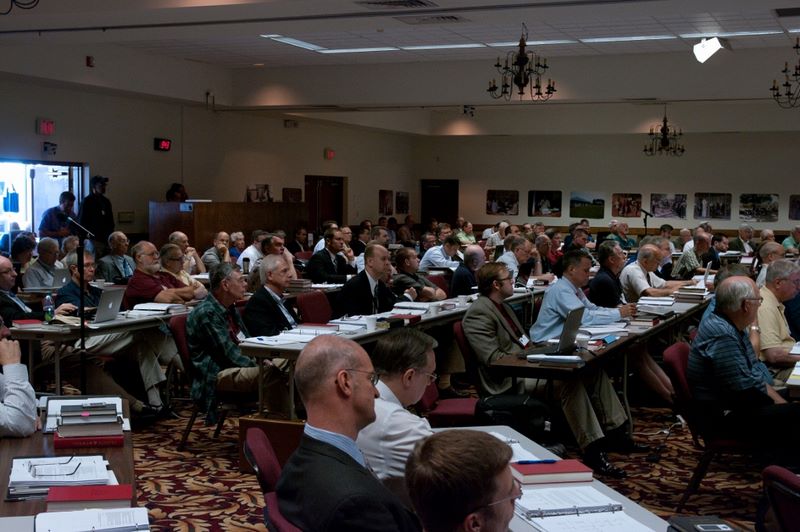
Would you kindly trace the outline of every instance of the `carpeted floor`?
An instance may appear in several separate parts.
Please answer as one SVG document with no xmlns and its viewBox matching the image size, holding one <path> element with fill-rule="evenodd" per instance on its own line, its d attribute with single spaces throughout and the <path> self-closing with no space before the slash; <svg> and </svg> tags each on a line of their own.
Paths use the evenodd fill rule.
<svg viewBox="0 0 800 532">
<path fill-rule="evenodd" d="M 212 439 L 213 427 L 205 427 L 200 420 L 196 423 L 185 452 L 176 452 L 177 443 L 186 421 L 182 418 L 160 422 L 155 426 L 134 433 L 134 453 L 139 503 L 149 509 L 153 530 L 211 531 L 216 530 L 265 530 L 262 518 L 263 499 L 254 475 L 240 473 L 238 469 L 238 429 L 236 420 L 228 420 L 218 440 Z M 658 463 L 649 463 L 643 455 L 624 456 L 612 455 L 613 460 L 628 471 L 628 479 L 618 481 L 602 479 L 609 485 L 665 519 L 673 514 L 675 506 L 687 484 L 700 453 L 693 447 L 688 431 L 677 427 L 669 438 Z M 744 529 L 752 529 L 756 508 L 760 495 L 760 465 L 754 465 L 746 459 L 725 457 L 722 463 L 714 463 L 699 492 L 689 500 L 685 512 L 704 515 L 715 514 Z M 667 409 L 651 408 L 635 408 L 637 439 L 656 445 L 663 441 L 663 434 L 656 434 L 674 421 Z"/>
</svg>

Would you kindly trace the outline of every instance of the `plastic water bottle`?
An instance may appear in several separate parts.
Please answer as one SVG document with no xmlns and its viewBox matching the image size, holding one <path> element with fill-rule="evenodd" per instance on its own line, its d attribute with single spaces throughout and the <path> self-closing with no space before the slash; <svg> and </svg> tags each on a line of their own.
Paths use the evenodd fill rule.
<svg viewBox="0 0 800 532">
<path fill-rule="evenodd" d="M 55 314 L 55 308 L 53 300 L 51 296 L 47 295 L 44 299 L 43 304 L 44 320 L 49 323 L 53 318 Z"/>
</svg>

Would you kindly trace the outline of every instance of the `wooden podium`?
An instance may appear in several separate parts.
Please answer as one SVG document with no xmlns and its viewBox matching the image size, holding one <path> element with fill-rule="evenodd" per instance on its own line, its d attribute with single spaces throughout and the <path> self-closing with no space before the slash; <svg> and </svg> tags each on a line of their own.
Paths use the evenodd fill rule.
<svg viewBox="0 0 800 532">
<path fill-rule="evenodd" d="M 163 202 L 150 201 L 149 206 L 149 238 L 158 247 L 168 242 L 168 235 L 175 231 L 184 232 L 188 237 L 190 243 L 201 254 L 212 245 L 214 237 L 218 231 L 232 232 L 243 231 L 247 245 L 251 244 L 251 231 L 258 229 L 268 230 L 283 229 L 287 234 L 288 239 L 292 237 L 298 224 L 307 220 L 307 208 L 305 203 L 262 202 L 253 203 L 237 202 L 199 202 L 195 203 Z"/>
</svg>

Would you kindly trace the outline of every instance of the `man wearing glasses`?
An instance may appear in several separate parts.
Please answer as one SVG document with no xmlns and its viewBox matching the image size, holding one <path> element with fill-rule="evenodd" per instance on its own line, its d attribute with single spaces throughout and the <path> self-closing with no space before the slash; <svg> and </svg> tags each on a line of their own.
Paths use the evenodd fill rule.
<svg viewBox="0 0 800 532">
<path fill-rule="evenodd" d="M 733 276 L 722 281 L 716 289 L 716 309 L 702 320 L 689 355 L 687 376 L 693 399 L 692 408 L 705 433 L 721 437 L 734 437 L 764 444 L 766 449 L 783 448 L 793 453 L 800 442 L 800 403 L 789 403 L 773 388 L 773 380 L 766 366 L 758 360 L 746 330 L 756 319 L 762 299 L 754 282 L 747 277 Z"/>
<path fill-rule="evenodd" d="M 791 374 L 796 362 L 800 361 L 800 356 L 789 354 L 796 340 L 791 336 L 788 323 L 785 314 L 784 302 L 791 300 L 797 295 L 800 281 L 800 267 L 793 262 L 785 259 L 780 259 L 771 263 L 766 274 L 766 284 L 760 288 L 759 294 L 763 301 L 758 310 L 757 317 L 757 325 L 750 327 L 751 333 L 757 333 L 761 361 L 764 361 L 778 385 L 785 383 Z"/>
<path fill-rule="evenodd" d="M 128 255 L 129 241 L 128 237 L 122 231 L 115 231 L 109 236 L 108 242 L 110 253 L 98 260 L 96 274 L 97 278 L 116 284 L 126 284 L 136 269 L 136 265 L 132 258 Z"/>
<path fill-rule="evenodd" d="M 471 430 L 447 430 L 435 434 L 420 442 L 415 448 L 409 458 L 406 470 L 406 485 L 415 509 L 422 522 L 426 532 L 450 532 L 462 530 L 479 530 L 483 532 L 505 532 L 514 514 L 514 504 L 522 495 L 521 484 L 513 477 L 509 465 L 512 455 L 511 448 L 499 439 L 487 433 Z"/>
<path fill-rule="evenodd" d="M 361 346 L 350 340 L 331 335 L 322 335 L 311 341 L 297 359 L 295 377 L 296 386 L 307 412 L 307 421 L 300 444 L 285 465 L 276 489 L 281 513 L 298 528 L 307 532 L 335 530 L 384 531 L 420 531 L 420 525 L 412 512 L 373 475 L 356 443 L 359 432 L 375 420 L 375 399 L 380 396 L 376 387 L 378 376 L 368 355 Z"/>
<path fill-rule="evenodd" d="M 392 489 L 395 481 L 402 487 L 406 461 L 414 446 L 418 441 L 432 434 L 429 422 L 405 409 L 421 399 L 428 385 L 435 381 L 437 376 L 434 371 L 436 366 L 434 350 L 437 344 L 434 338 L 415 329 L 407 329 L 382 337 L 370 355 L 381 380 L 375 385 L 381 395 L 375 401 L 376 420 L 360 431 L 357 443 L 377 477 Z"/>
<path fill-rule="evenodd" d="M 159 251 L 161 266 L 161 271 L 174 277 L 184 285 L 193 288 L 193 294 L 192 299 L 196 300 L 200 300 L 206 297 L 207 291 L 204 285 L 195 279 L 182 267 L 185 262 L 185 257 L 184 253 L 178 245 L 170 243 L 164 245 Z"/>
<path fill-rule="evenodd" d="M 127 285 L 123 305 L 128 309 L 132 309 L 136 304 L 149 302 L 168 303 L 184 303 L 193 299 L 194 295 L 194 288 L 185 285 L 173 276 L 161 271 L 161 265 L 159 261 L 160 255 L 155 245 L 147 241 L 142 241 L 133 246 L 132 253 L 136 266 L 135 270 Z"/>
</svg>

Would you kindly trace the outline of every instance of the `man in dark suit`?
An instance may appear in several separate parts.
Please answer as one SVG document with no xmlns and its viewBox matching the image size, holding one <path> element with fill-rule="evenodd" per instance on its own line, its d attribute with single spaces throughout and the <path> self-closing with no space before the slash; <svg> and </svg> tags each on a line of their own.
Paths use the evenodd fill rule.
<svg viewBox="0 0 800 532">
<path fill-rule="evenodd" d="M 473 287 L 477 287 L 477 282 L 475 274 L 486 262 L 484 249 L 477 245 L 473 244 L 468 246 L 464 252 L 464 262 L 460 264 L 455 271 L 451 280 L 450 291 L 450 297 L 456 297 L 462 295 L 471 295 L 476 291 Z"/>
<path fill-rule="evenodd" d="M 291 271 L 285 259 L 279 255 L 270 254 L 265 256 L 260 265 L 259 269 L 263 284 L 248 301 L 243 316 L 244 322 L 250 334 L 257 336 L 276 336 L 283 330 L 294 328 L 298 324 L 299 319 L 292 308 L 286 305 L 282 295 L 288 287 L 291 276 Z"/>
<path fill-rule="evenodd" d="M 127 284 L 128 280 L 133 274 L 136 268 L 133 258 L 128 254 L 129 240 L 125 233 L 119 231 L 115 231 L 108 237 L 108 242 L 110 253 L 98 260 L 97 266 L 96 277 L 115 284 Z"/>
<path fill-rule="evenodd" d="M 317 252 L 310 258 L 306 268 L 306 275 L 315 283 L 344 283 L 350 278 L 357 273 L 354 265 L 348 264 L 347 260 L 340 254 L 344 247 L 344 240 L 341 231 L 337 228 L 327 230 L 324 236 L 325 244 L 325 248 Z"/>
<path fill-rule="evenodd" d="M 366 245 L 370 238 L 370 228 L 363 226 L 359 226 L 357 233 L 357 238 L 351 242 L 351 248 L 355 256 L 359 256 L 365 251 Z"/>
<path fill-rule="evenodd" d="M 343 312 L 348 315 L 369 315 L 384 312 L 391 310 L 396 302 L 403 297 L 412 301 L 416 299 L 417 293 L 413 287 L 409 287 L 404 291 L 402 296 L 396 296 L 385 282 L 391 276 L 391 266 L 388 249 L 379 244 L 369 244 L 365 251 L 365 270 L 347 282 L 342 289 L 340 297 Z"/>
<path fill-rule="evenodd" d="M 307 423 L 299 446 L 286 463 L 276 489 L 281 513 L 298 528 L 307 532 L 343 530 L 374 531 L 418 531 L 422 528 L 411 511 L 372 475 L 355 441 L 360 430 L 375 420 L 374 400 L 379 394 L 375 386 L 379 378 L 367 353 L 353 341 L 330 335 L 316 337 L 300 354 L 296 364 L 295 380 L 298 391 L 307 411 Z"/>
</svg>

